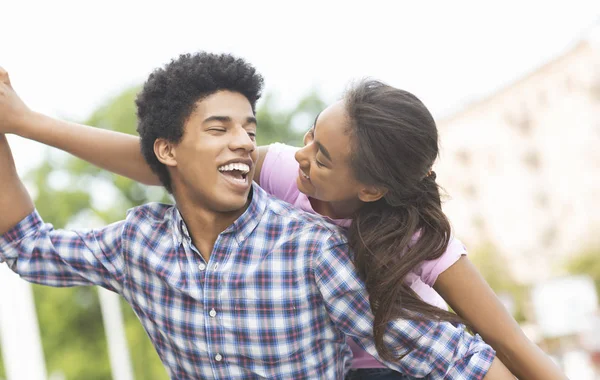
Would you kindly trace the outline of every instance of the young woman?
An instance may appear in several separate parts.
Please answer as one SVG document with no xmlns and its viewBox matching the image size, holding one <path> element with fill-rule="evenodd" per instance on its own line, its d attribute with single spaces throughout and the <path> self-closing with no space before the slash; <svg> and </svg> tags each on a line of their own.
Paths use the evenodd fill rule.
<svg viewBox="0 0 600 380">
<path fill-rule="evenodd" d="M 374 315 L 374 333 L 378 350 L 383 357 L 390 357 L 382 341 L 385 324 L 393 318 L 440 319 L 467 323 L 495 348 L 500 359 L 519 379 L 562 379 L 566 378 L 551 360 L 534 344 L 530 342 L 465 255 L 466 251 L 460 242 L 451 235 L 450 223 L 442 211 L 438 187 L 432 166 L 438 155 L 438 136 L 435 121 L 425 106 L 412 94 L 375 81 L 363 81 L 351 88 L 342 99 L 322 111 L 304 138 L 304 147 L 299 149 L 279 144 L 259 148 L 261 154 L 254 179 L 268 192 L 308 212 L 318 213 L 347 228 L 357 267 L 367 286 Z M 0 106 L 2 131 L 16 134 L 59 148 L 106 169 L 148 184 L 159 185 L 160 172 L 154 173 L 145 163 L 136 137 L 57 120 L 32 112 L 14 95 Z M 386 369 L 349 340 L 356 355 L 348 379 L 401 379 L 402 375 Z M 438 293 L 456 312 L 458 316 L 448 312 Z M 222 127 L 215 123 L 215 133 Z"/>
</svg>

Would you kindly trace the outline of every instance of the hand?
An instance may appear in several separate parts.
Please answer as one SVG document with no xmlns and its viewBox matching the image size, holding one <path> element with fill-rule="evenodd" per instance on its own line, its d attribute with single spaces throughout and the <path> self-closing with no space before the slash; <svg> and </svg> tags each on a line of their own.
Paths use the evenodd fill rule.
<svg viewBox="0 0 600 380">
<path fill-rule="evenodd" d="M 27 107 L 14 90 L 11 85 L 8 73 L 0 66 L 0 133 L 11 133 L 18 134 L 22 126 L 26 124 L 27 118 L 32 115 L 32 111 Z"/>
</svg>

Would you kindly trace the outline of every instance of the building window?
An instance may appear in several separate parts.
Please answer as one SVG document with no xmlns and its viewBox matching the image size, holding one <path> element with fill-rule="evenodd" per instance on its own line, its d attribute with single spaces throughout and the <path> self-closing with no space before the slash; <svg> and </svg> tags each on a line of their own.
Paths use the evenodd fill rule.
<svg viewBox="0 0 600 380">
<path fill-rule="evenodd" d="M 537 98 L 539 107 L 540 106 L 546 106 L 548 103 L 548 97 L 546 91 L 543 90 L 539 92 Z"/>
<path fill-rule="evenodd" d="M 533 122 L 531 118 L 530 112 L 526 108 L 524 104 L 520 111 L 512 113 L 508 113 L 505 117 L 506 122 L 512 127 L 524 135 L 528 135 L 531 131 L 533 126 Z"/>
<path fill-rule="evenodd" d="M 573 79 L 569 76 L 568 75 L 565 79 L 565 88 L 567 92 L 572 92 L 575 88 L 575 83 Z"/>
<path fill-rule="evenodd" d="M 476 185 L 471 184 L 464 186 L 464 193 L 467 198 L 471 199 L 475 199 L 477 195 L 477 190 L 475 186 Z"/>
<path fill-rule="evenodd" d="M 456 158 L 459 163 L 463 166 L 469 166 L 471 161 L 471 157 L 469 153 L 465 150 L 460 150 L 456 152 Z"/>
<path fill-rule="evenodd" d="M 472 224 L 475 229 L 479 232 L 482 233 L 485 228 L 485 221 L 482 215 L 480 214 L 476 214 L 478 215 L 474 215 L 472 219 Z"/>
<path fill-rule="evenodd" d="M 547 227 L 546 227 L 542 233 L 540 238 L 542 246 L 548 248 L 552 246 L 557 240 L 558 236 L 558 229 L 555 225 L 551 225 Z"/>
<path fill-rule="evenodd" d="M 600 101 L 600 74 L 599 74 L 594 77 L 590 87 L 590 92 L 592 96 L 592 98 L 596 100 L 596 101 Z"/>
<path fill-rule="evenodd" d="M 542 208 L 548 207 L 549 203 L 549 199 L 547 193 L 540 191 L 534 196 L 534 200 L 537 205 Z"/>
<path fill-rule="evenodd" d="M 523 163 L 530 169 L 534 171 L 536 171 L 540 169 L 541 165 L 541 160 L 539 156 L 539 152 L 531 150 L 524 155 L 523 159 Z"/>
</svg>

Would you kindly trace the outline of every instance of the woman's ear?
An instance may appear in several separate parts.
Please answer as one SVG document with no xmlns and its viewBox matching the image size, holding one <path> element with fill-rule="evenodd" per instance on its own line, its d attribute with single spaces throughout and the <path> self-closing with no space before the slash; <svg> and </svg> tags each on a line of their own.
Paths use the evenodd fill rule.
<svg viewBox="0 0 600 380">
<path fill-rule="evenodd" d="M 176 152 L 174 144 L 162 138 L 159 138 L 155 140 L 153 148 L 154 148 L 154 152 L 158 160 L 162 163 L 167 166 L 177 166 L 176 156 Z"/>
<path fill-rule="evenodd" d="M 378 186 L 374 186 L 365 186 L 361 188 L 359 192 L 358 197 L 362 202 L 373 202 L 377 201 L 386 195 L 389 189 L 382 187 Z"/>
</svg>

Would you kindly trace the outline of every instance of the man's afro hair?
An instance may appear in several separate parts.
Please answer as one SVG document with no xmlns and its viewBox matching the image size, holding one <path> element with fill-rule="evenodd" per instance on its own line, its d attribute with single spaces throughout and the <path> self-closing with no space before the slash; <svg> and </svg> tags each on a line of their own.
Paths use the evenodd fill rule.
<svg viewBox="0 0 600 380">
<path fill-rule="evenodd" d="M 140 136 L 141 150 L 151 169 L 156 173 L 167 190 L 172 193 L 171 181 L 166 167 L 155 157 L 154 144 L 156 139 L 162 138 L 175 143 L 180 142 L 184 132 L 184 123 L 194 110 L 196 102 L 219 91 L 226 90 L 240 93 L 246 97 L 255 111 L 256 102 L 260 97 L 264 82 L 262 77 L 253 66 L 241 59 L 228 54 L 215 54 L 203 52 L 192 54 L 184 54 L 173 60 L 164 67 L 156 69 L 149 77 L 136 99 L 138 122 L 137 130 Z"/>
</svg>

